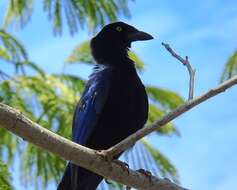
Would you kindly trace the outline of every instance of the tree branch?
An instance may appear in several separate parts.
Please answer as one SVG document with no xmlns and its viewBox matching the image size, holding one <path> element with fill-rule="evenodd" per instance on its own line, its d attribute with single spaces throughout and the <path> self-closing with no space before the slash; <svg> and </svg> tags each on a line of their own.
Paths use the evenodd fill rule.
<svg viewBox="0 0 237 190">
<path fill-rule="evenodd" d="M 20 137 L 44 149 L 76 164 L 87 169 L 105 177 L 105 178 L 114 180 L 127 186 L 143 190 L 186 190 L 166 179 L 161 179 L 153 176 L 149 178 L 138 172 L 129 169 L 129 173 L 122 168 L 117 163 L 109 162 L 96 151 L 77 144 L 58 135 L 44 128 L 30 120 L 21 113 L 10 107 L 1 103 L 0 104 L 0 126 L 10 131 Z M 236 84 L 237 84 L 237 76 L 227 80 L 215 88 L 212 89 L 200 96 L 188 101 L 169 113 L 149 127 L 144 128 L 131 135 L 116 145 L 104 151 L 108 157 L 112 157 L 124 151 L 133 145 L 135 142 L 159 128 L 197 105 L 222 92 Z M 186 64 L 189 63 L 186 56 Z"/>
<path fill-rule="evenodd" d="M 105 178 L 114 180 L 127 186 L 132 187 L 143 190 L 186 190 L 170 181 L 165 179 L 161 179 L 153 176 L 151 178 L 144 175 L 138 172 L 129 169 L 129 173 L 116 163 L 106 161 L 106 159 L 98 154 L 98 151 L 87 148 L 75 143 L 56 134 L 48 130 L 33 122 L 26 117 L 20 112 L 4 104 L 0 103 L 0 127 L 4 128 L 10 131 L 20 137 L 48 151 L 57 155 L 66 160 L 69 160 L 78 165 L 94 172 L 105 177 Z"/>
<path fill-rule="evenodd" d="M 165 43 L 162 42 L 162 44 L 170 54 L 182 63 L 183 63 L 183 65 L 187 67 L 189 74 L 190 79 L 189 80 L 189 96 L 188 100 L 189 100 L 193 99 L 194 89 L 194 81 L 195 73 L 195 69 L 193 69 L 189 61 L 188 56 L 185 57 L 185 59 L 180 56 L 176 53 L 174 51 L 170 46 L 169 44 Z"/>
<path fill-rule="evenodd" d="M 115 155 L 117 155 L 130 147 L 137 141 L 154 131 L 171 121 L 192 108 L 201 103 L 212 97 L 213 97 L 231 87 L 236 84 L 237 84 L 237 76 L 227 80 L 215 88 L 211 89 L 207 92 L 200 96 L 188 101 L 184 104 L 180 106 L 152 124 L 151 126 L 143 128 L 139 130 L 122 141 L 114 146 L 104 151 L 105 153 L 108 157 L 112 157 Z"/>
</svg>

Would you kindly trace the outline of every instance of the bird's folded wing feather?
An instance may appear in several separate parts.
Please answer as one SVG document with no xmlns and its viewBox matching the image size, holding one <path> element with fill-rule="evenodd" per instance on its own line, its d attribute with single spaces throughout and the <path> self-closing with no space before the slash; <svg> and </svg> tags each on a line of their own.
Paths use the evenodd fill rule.
<svg viewBox="0 0 237 190">
<path fill-rule="evenodd" d="M 90 78 L 87 84 L 83 94 L 77 106 L 74 114 L 72 131 L 73 137 L 73 141 L 82 145 L 85 145 L 88 138 L 93 131 L 94 127 L 95 127 L 98 120 L 102 111 L 108 96 L 109 87 L 110 87 L 111 70 L 109 69 L 103 68 L 102 70 L 98 70 L 93 73 Z"/>
</svg>

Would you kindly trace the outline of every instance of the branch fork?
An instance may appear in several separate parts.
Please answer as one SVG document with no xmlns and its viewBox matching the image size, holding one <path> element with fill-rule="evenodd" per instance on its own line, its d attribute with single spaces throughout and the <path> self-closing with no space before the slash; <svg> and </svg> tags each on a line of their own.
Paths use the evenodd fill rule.
<svg viewBox="0 0 237 190">
<path fill-rule="evenodd" d="M 189 100 L 193 99 L 194 93 L 194 83 L 195 73 L 195 69 L 192 68 L 192 66 L 189 61 L 188 56 L 185 56 L 185 58 L 183 58 L 179 55 L 171 48 L 169 44 L 162 42 L 162 44 L 171 55 L 179 61 L 185 66 L 187 67 L 189 74 L 189 93 L 188 100 Z"/>
<path fill-rule="evenodd" d="M 4 104 L 0 103 L 0 127 L 4 128 L 35 145 L 74 163 L 109 179 L 111 179 L 127 186 L 127 188 L 132 187 L 143 190 L 186 190 L 186 189 L 177 185 L 166 179 L 162 179 L 152 176 L 148 178 L 144 175 L 138 172 L 129 169 L 125 171 L 117 164 L 110 161 L 110 159 L 132 146 L 137 141 L 154 131 L 201 103 L 223 92 L 227 89 L 237 84 L 237 76 L 227 80 L 218 86 L 193 99 L 194 79 L 195 71 L 192 67 L 187 56 L 184 59 L 173 51 L 168 44 L 162 43 L 162 44 L 171 54 L 173 56 L 186 66 L 189 72 L 190 77 L 189 94 L 189 99 L 187 102 L 173 110 L 163 117 L 155 122 L 150 126 L 139 130 L 116 145 L 108 149 L 101 152 L 82 146 L 60 136 L 33 122 L 22 114 L 22 113 Z M 103 158 L 102 159 L 101 154 L 109 159 Z"/>
</svg>

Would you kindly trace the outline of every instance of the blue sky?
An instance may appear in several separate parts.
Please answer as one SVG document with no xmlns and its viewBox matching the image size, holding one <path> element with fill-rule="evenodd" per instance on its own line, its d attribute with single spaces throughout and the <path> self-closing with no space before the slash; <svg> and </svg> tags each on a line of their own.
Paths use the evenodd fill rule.
<svg viewBox="0 0 237 190">
<path fill-rule="evenodd" d="M 133 25 L 140 29 L 150 33 L 156 38 L 152 41 L 134 43 L 132 47 L 146 64 L 146 68 L 141 77 L 145 84 L 151 84 L 174 90 L 183 96 L 187 98 L 188 90 L 188 75 L 185 67 L 171 57 L 161 45 L 161 42 L 168 42 L 179 53 L 184 56 L 188 55 L 193 66 L 196 70 L 195 95 L 198 95 L 217 85 L 225 62 L 237 47 L 237 2 L 233 0 L 226 1 L 222 0 L 165 1 L 139 0 L 130 3 L 130 7 L 132 18 L 128 19 L 121 17 L 121 20 Z M 237 175 L 235 171 L 237 170 L 237 129 L 236 104 L 237 87 L 234 87 L 222 94 L 198 106 L 189 112 L 182 115 L 174 121 L 181 133 L 181 137 L 162 137 L 154 135 L 150 136 L 151 142 L 159 149 L 169 157 L 172 162 L 176 165 L 180 175 L 181 182 L 184 186 L 193 190 L 231 190 L 236 188 Z M 77 44 L 90 37 L 87 31 L 81 31 L 72 38 L 66 31 L 62 37 L 54 37 L 52 33 L 51 26 L 47 20 L 47 16 L 41 12 L 41 4 L 36 4 L 37 8 L 31 22 L 24 30 L 18 31 L 11 30 L 25 46 L 29 53 L 30 58 L 44 68 L 49 72 L 61 72 L 63 62 Z M 69 66 L 65 71 L 80 75 L 86 78 L 90 72 L 90 68 L 83 66 Z M 6 0 L 0 1 L 0 18 L 2 18 L 2 10 Z M 18 186 L 19 180 L 14 177 L 14 183 Z"/>
</svg>

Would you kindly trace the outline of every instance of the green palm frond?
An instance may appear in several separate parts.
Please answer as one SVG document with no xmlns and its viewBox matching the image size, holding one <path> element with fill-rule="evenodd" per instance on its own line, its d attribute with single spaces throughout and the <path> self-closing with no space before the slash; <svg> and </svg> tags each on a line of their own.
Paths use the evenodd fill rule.
<svg viewBox="0 0 237 190">
<path fill-rule="evenodd" d="M 17 146 L 18 147 L 19 143 L 18 139 L 12 135 L 13 134 L 7 132 L 7 131 L 2 128 L 0 128 L 0 137 L 1 135 L 0 142 L 0 157 L 2 158 L 4 152 L 4 158 L 7 160 L 8 164 L 12 163 Z M 0 84 L 0 94 L 1 102 L 5 103 L 9 105 L 14 105 L 13 98 L 14 95 L 15 97 L 14 90 L 12 90 L 11 85 L 9 81 L 5 81 L 1 83 Z"/>
<path fill-rule="evenodd" d="M 60 33 L 62 29 L 62 25 L 63 21 L 62 17 L 65 16 L 67 24 L 68 24 L 70 33 L 73 34 L 77 31 L 79 26 L 81 27 L 86 26 L 90 30 L 95 30 L 97 27 L 105 25 L 106 22 L 111 22 L 117 20 L 118 14 L 122 13 L 127 16 L 129 16 L 129 11 L 127 5 L 127 0 L 120 1 L 112 0 L 100 0 L 96 1 L 76 0 L 54 0 L 56 1 L 50 0 L 44 0 L 44 11 L 48 12 L 49 18 L 53 20 L 54 30 L 56 33 Z"/>
<path fill-rule="evenodd" d="M 235 51 L 231 56 L 226 63 L 224 67 L 224 69 L 221 76 L 220 82 L 222 82 L 228 79 L 229 79 L 235 75 L 237 75 L 237 51 Z"/>
<path fill-rule="evenodd" d="M 72 52 L 66 60 L 65 62 L 68 63 L 72 64 L 77 63 L 94 64 L 96 63 L 91 54 L 90 46 L 90 42 L 89 41 L 85 41 L 77 46 Z M 144 68 L 144 63 L 134 52 L 130 51 L 129 52 L 129 56 L 135 63 L 136 68 L 139 70 L 143 70 Z"/>
<path fill-rule="evenodd" d="M 28 60 L 28 61 L 23 62 L 23 66 L 26 67 L 30 68 L 36 72 L 36 73 L 41 75 L 43 78 L 45 75 L 45 73 L 42 68 L 41 68 L 36 64 Z"/>
<path fill-rule="evenodd" d="M 149 109 L 148 120 L 146 125 L 149 125 L 153 123 L 158 119 L 162 117 L 167 113 L 165 112 L 160 109 L 155 105 L 150 103 L 149 105 Z M 176 128 L 173 123 L 169 122 L 171 123 L 169 123 L 164 126 L 160 127 L 157 131 L 158 134 L 165 135 L 171 135 L 173 134 L 180 135 L 179 131 Z"/>
<path fill-rule="evenodd" d="M 84 41 L 86 42 L 81 43 L 78 45 L 76 47 L 64 62 L 72 64 L 77 63 L 94 64 L 96 63 L 91 54 L 90 46 L 90 42 L 88 41 Z"/>
<path fill-rule="evenodd" d="M 8 53 L 6 57 L 6 61 L 10 61 L 19 62 L 26 61 L 28 60 L 28 56 L 27 53 L 24 48 L 22 44 L 14 37 L 5 31 L 1 29 L 0 30 L 0 45 L 2 50 L 6 52 L 7 51 Z M 4 58 L 3 56 L 2 58 Z"/>
<path fill-rule="evenodd" d="M 75 92 L 76 94 L 76 92 L 81 94 L 85 86 L 86 82 L 87 81 L 85 81 L 81 78 L 77 76 L 68 74 L 56 74 L 58 75 L 54 74 L 56 75 L 52 75 L 57 78 L 67 85 L 68 88 L 73 90 L 73 92 Z"/>
<path fill-rule="evenodd" d="M 144 69 L 145 64 L 144 63 L 133 51 L 130 51 L 128 52 L 129 58 L 133 60 L 137 69 L 140 71 Z"/>
<path fill-rule="evenodd" d="M 9 173 L 7 165 L 2 162 L 2 160 L 0 160 L 0 190 L 11 190 L 13 189 L 10 183 L 11 179 L 10 177 L 10 173 Z"/>
<path fill-rule="evenodd" d="M 146 86 L 146 90 L 149 98 L 150 100 L 149 107 L 149 111 L 147 125 L 149 125 L 153 123 L 158 119 L 164 116 L 167 112 L 172 110 L 183 103 L 184 103 L 184 99 L 176 93 L 172 91 L 165 89 L 153 86 Z M 180 135 L 179 131 L 177 129 L 172 122 L 171 122 L 161 127 L 157 130 L 158 134 L 171 135 L 173 134 Z"/>
<path fill-rule="evenodd" d="M 0 96 L 3 102 L 20 110 L 29 117 L 29 118 L 43 126 L 63 136 L 70 138 L 73 112 L 76 104 L 84 87 L 85 81 L 78 77 L 70 75 L 47 75 L 43 76 L 39 75 L 37 76 L 21 76 L 17 77 L 17 82 L 13 81 L 5 81 L 0 84 Z M 46 152 L 30 144 L 23 142 L 19 143 L 20 139 L 4 131 L 0 130 L 1 137 L 0 144 L 4 144 L 10 152 L 8 157 L 13 156 L 14 151 L 17 149 L 21 150 L 20 157 L 21 161 L 22 159 L 21 170 L 22 179 L 27 183 L 34 181 L 36 185 L 41 185 L 46 186 L 49 181 L 58 182 L 65 167 L 65 161 L 54 155 Z M 11 163 L 10 158 L 8 163 Z"/>
<path fill-rule="evenodd" d="M 22 27 L 28 22 L 32 14 L 33 3 L 32 0 L 9 0 L 8 3 L 8 5 L 3 22 L 3 26 L 6 27 L 10 25 L 10 24 Z"/>
<path fill-rule="evenodd" d="M 48 18 L 52 21 L 54 32 L 57 34 L 62 32 L 63 22 L 66 22 L 69 28 L 70 33 L 73 34 L 78 31 L 78 28 L 86 26 L 90 30 L 94 30 L 98 27 L 102 27 L 105 23 L 110 22 L 117 20 L 119 14 L 122 14 L 126 16 L 130 16 L 129 10 L 127 5 L 129 0 L 99 0 L 95 1 L 79 0 L 44 0 L 43 3 L 44 11 L 48 14 Z M 9 0 L 7 9 L 5 14 L 4 23 L 4 27 L 8 27 L 10 25 L 14 25 L 22 27 L 29 21 L 32 16 L 34 1 L 32 0 Z"/>
<path fill-rule="evenodd" d="M 178 106 L 184 103 L 184 101 L 182 97 L 176 93 L 170 90 L 153 86 L 146 86 L 146 90 L 150 99 L 155 102 L 159 104 L 162 108 L 164 110 L 168 111 L 174 109 Z"/>
<path fill-rule="evenodd" d="M 166 157 L 159 151 L 155 148 L 147 141 L 143 139 L 142 142 L 145 146 L 156 162 L 162 176 L 163 177 L 170 178 L 174 180 L 177 183 L 179 178 L 177 170 L 174 165 L 170 162 L 168 158 Z"/>
<path fill-rule="evenodd" d="M 21 167 L 21 177 L 25 184 L 31 184 L 40 187 L 40 189 L 47 186 L 50 180 L 51 181 L 58 183 L 61 177 L 61 174 L 65 168 L 65 161 L 56 156 L 41 149 L 31 144 L 27 144 L 21 157 L 22 162 Z"/>
<path fill-rule="evenodd" d="M 1 46 L 0 47 L 0 58 L 4 60 L 9 61 L 10 59 L 10 57 L 9 52 L 6 50 L 7 49 Z"/>
<path fill-rule="evenodd" d="M 14 69 L 16 74 L 20 73 L 22 74 L 26 74 L 26 68 L 29 68 L 35 71 L 43 76 L 44 76 L 44 71 L 37 65 L 29 60 L 27 52 L 24 47 L 15 37 L 3 30 L 0 30 L 0 59 L 1 59 L 7 63 L 11 64 L 12 65 Z M 0 69 L 0 72 L 5 73 L 8 75 L 10 75 L 8 70 L 6 71 Z"/>
</svg>

